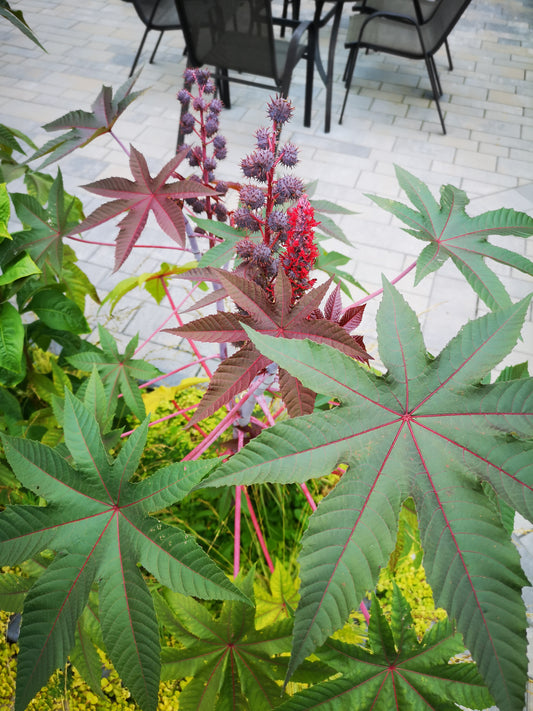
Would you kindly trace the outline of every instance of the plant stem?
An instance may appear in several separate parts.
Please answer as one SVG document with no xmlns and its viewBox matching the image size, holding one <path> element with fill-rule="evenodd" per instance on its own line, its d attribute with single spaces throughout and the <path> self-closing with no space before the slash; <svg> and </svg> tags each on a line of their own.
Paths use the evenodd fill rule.
<svg viewBox="0 0 533 711">
<path fill-rule="evenodd" d="M 274 566 L 268 550 L 266 541 L 262 533 L 259 522 L 255 513 L 247 488 L 244 485 L 243 488 L 247 502 L 254 529 L 258 538 L 261 548 L 270 571 L 270 573 L 274 573 Z"/>
<path fill-rule="evenodd" d="M 383 287 L 351 304 L 342 310 L 343 315 L 348 309 L 355 307 L 360 306 L 366 303 L 374 298 L 378 296 L 383 292 Z M 415 268 L 417 264 L 417 260 L 416 260 L 411 264 L 398 275 L 389 283 L 395 284 L 399 281 L 411 271 Z"/>
<path fill-rule="evenodd" d="M 258 387 L 262 384 L 268 373 L 264 373 L 263 375 L 259 376 L 256 380 L 250 387 L 246 394 L 232 407 L 224 418 L 198 446 L 184 457 L 182 461 L 195 460 L 225 431 L 238 419 L 239 415 L 237 414 L 242 404 L 250 398 Z"/>
<path fill-rule="evenodd" d="M 167 285 L 163 279 L 162 284 L 165 292 L 177 321 L 180 326 L 183 326 L 183 322 L 180 317 L 179 313 L 173 301 L 171 296 Z M 202 357 L 195 344 L 191 339 L 186 339 L 197 358 L 202 361 L 202 365 L 208 377 L 211 378 L 213 374 L 205 362 L 204 363 Z"/>
</svg>

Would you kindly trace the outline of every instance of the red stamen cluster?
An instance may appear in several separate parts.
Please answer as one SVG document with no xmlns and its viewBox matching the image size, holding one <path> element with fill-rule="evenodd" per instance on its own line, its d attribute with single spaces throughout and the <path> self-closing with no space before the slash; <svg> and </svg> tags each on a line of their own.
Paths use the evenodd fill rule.
<svg viewBox="0 0 533 711">
<path fill-rule="evenodd" d="M 281 261 L 283 268 L 292 285 L 292 299 L 294 304 L 304 293 L 314 285 L 317 279 L 309 279 L 309 274 L 314 265 L 319 253 L 314 241 L 314 229 L 319 223 L 314 220 L 314 210 L 306 195 L 302 195 L 296 204 L 287 211 L 290 226 L 287 237 L 285 253 Z"/>
</svg>

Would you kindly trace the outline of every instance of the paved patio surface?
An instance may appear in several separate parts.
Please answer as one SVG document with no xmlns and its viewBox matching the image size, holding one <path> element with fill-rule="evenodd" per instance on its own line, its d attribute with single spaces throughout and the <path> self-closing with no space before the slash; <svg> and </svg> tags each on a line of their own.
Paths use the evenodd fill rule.
<svg viewBox="0 0 533 711">
<path fill-rule="evenodd" d="M 350 248 L 333 241 L 324 245 L 351 256 L 351 272 L 371 292 L 381 286 L 381 273 L 391 280 L 414 261 L 423 245 L 401 230 L 400 224 L 365 197 L 366 192 L 404 200 L 393 172 L 395 163 L 427 182 L 436 197 L 441 185 L 450 183 L 466 191 L 471 200 L 467 210 L 472 214 L 507 206 L 533 214 L 533 0 L 474 0 L 449 39 L 455 69 L 449 73 L 444 52 L 436 57 L 445 94 L 442 101 L 448 133 L 443 135 L 429 92 L 429 83 L 422 63 L 374 54 L 360 56 L 342 127 L 337 124 L 343 93 L 341 77 L 347 53 L 342 44 L 348 20 L 343 20 L 337 49 L 331 133 L 323 133 L 325 89 L 316 75 L 312 128 L 303 128 L 304 68 L 296 70 L 290 95 L 297 108 L 284 136 L 300 147 L 300 162 L 294 172 L 307 181 L 318 180 L 315 197 L 333 200 L 357 213 L 340 217 L 339 222 L 354 245 Z M 39 126 L 73 109 L 88 109 L 103 83 L 118 87 L 125 81 L 144 28 L 129 3 L 118 0 L 27 0 L 15 2 L 47 50 L 44 54 L 20 33 L 1 21 L 0 122 L 20 128 L 40 146 L 51 137 Z M 179 108 L 175 98 L 185 64 L 181 32 L 166 33 L 153 65 L 146 64 L 137 85 L 147 90 L 117 122 L 115 133 L 144 153 L 154 173 L 174 154 Z M 428 349 L 436 354 L 466 321 L 485 310 L 459 273 L 449 264 L 414 288 L 412 273 L 398 285 L 421 319 Z M 232 85 L 232 109 L 222 113 L 222 131 L 228 139 L 228 158 L 219 164 L 218 178 L 240 180 L 239 162 L 252 148 L 254 131 L 265 123 L 265 104 L 270 94 L 260 89 Z M 115 175 L 129 176 L 127 157 L 111 136 L 105 136 L 60 162 L 67 190 L 82 197 L 87 214 L 101 202 L 79 186 L 94 180 Z M 164 249 L 135 250 L 119 273 L 112 273 L 112 248 L 77 243 L 80 264 L 103 296 L 124 277 L 154 270 L 177 254 Z M 118 306 L 111 321 L 105 308 L 98 315 L 123 342 L 139 332 L 143 340 L 172 312 L 164 305 L 140 306 L 139 295 L 134 294 Z M 186 358 L 186 353 L 169 334 L 158 334 L 144 353 L 167 372 Z M 531 291 L 532 280 L 519 272 L 495 264 L 495 270 L 516 300 Z M 533 354 L 533 312 L 530 308 L 521 341 L 505 364 L 522 362 Z M 369 348 L 376 356 L 374 318 L 379 299 L 368 306 L 363 328 Z M 532 572 L 533 542 L 527 521 L 516 527 L 526 554 L 525 570 Z M 490 240 L 533 257 L 533 241 L 507 237 Z M 142 243 L 171 245 L 171 241 L 150 224 Z M 111 243 L 117 231 L 108 226 L 86 235 L 90 239 Z M 157 36 L 151 33 L 141 61 L 147 61 Z M 303 15 L 311 18 L 313 2 L 303 0 Z M 328 32 L 322 33 L 322 49 L 326 51 Z M 363 295 L 354 289 L 354 300 Z"/>
</svg>

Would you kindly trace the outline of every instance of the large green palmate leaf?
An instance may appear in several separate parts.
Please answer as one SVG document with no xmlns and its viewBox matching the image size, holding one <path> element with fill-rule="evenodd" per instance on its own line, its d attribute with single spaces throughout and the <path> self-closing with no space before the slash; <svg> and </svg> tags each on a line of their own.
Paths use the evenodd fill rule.
<svg viewBox="0 0 533 711">
<path fill-rule="evenodd" d="M 516 550 L 485 487 L 493 488 L 499 498 L 530 520 L 533 516 L 533 460 L 531 456 L 533 427 L 533 380 L 528 378 L 482 386 L 481 381 L 511 350 L 519 335 L 529 300 L 468 323 L 435 359 L 427 356 L 417 316 L 393 287 L 385 283 L 384 297 L 378 313 L 378 333 L 381 359 L 389 371 L 381 377 L 325 345 L 250 334 L 257 348 L 312 389 L 337 399 L 342 404 L 325 413 L 316 413 L 279 424 L 259 436 L 202 483 L 200 487 L 269 482 L 290 483 L 328 474 L 341 462 L 350 466 L 337 485 L 320 503 L 304 536 L 301 556 L 301 599 L 296 613 L 291 671 L 347 619 L 367 590 L 374 589 L 381 566 L 385 566 L 394 547 L 401 504 L 411 495 L 417 507 L 427 575 L 438 605 L 444 607 L 456 623 L 501 711 L 514 711 L 522 705 L 527 672 L 524 606 L 520 589 L 526 583 Z"/>
<path fill-rule="evenodd" d="M 167 607 L 173 614 L 166 614 L 167 626 L 186 646 L 185 650 L 172 647 L 162 649 L 162 679 L 181 678 L 188 675 L 194 677 L 180 694 L 179 707 L 184 711 L 214 711 L 250 709 L 261 711 L 275 708 L 283 701 L 284 695 L 279 685 L 274 680 L 280 664 L 287 663 L 287 657 L 281 659 L 276 656 L 290 651 L 292 621 L 288 620 L 257 631 L 254 624 L 254 610 L 239 601 L 225 601 L 219 619 L 213 619 L 207 610 L 194 600 L 175 595 L 167 595 Z M 240 584 L 247 597 L 253 600 L 253 569 Z"/>
<path fill-rule="evenodd" d="M 162 679 L 193 677 L 181 693 L 179 699 L 179 711 L 267 711 L 280 705 L 286 697 L 277 681 L 283 679 L 287 669 L 292 627 L 292 620 L 286 619 L 258 630 L 254 621 L 254 610 L 237 600 L 224 602 L 219 617 L 213 618 L 205 607 L 190 598 L 168 592 L 155 598 L 159 617 L 170 633 L 184 645 L 184 650 L 175 646 L 162 648 Z M 315 662 L 306 664 L 302 670 L 301 680 L 307 683 L 321 680 L 332 673 L 327 665 Z M 236 582 L 246 597 L 253 600 L 253 569 L 245 578 Z"/>
<path fill-rule="evenodd" d="M 156 710 L 160 670 L 160 647 L 157 621 L 151 596 L 138 563 L 165 585 L 183 594 L 206 598 L 247 600 L 191 537 L 178 528 L 164 524 L 149 514 L 182 499 L 212 466 L 209 462 L 178 463 L 165 467 L 149 478 L 135 484 L 129 482 L 137 467 L 146 440 L 147 420 L 127 441 L 114 461 L 109 458 L 103 444 L 96 419 L 82 403 L 66 390 L 64 425 L 65 441 L 74 464 L 53 450 L 38 442 L 3 436 L 6 457 L 22 484 L 49 502 L 47 506 L 8 506 L 0 516 L 0 560 L 2 564 L 17 565 L 44 549 L 56 550 L 56 557 L 27 593 L 24 606 L 18 665 L 15 711 L 22 711 L 57 668 L 62 667 L 74 646 L 78 620 L 87 604 L 93 583 L 98 583 L 100 618 L 105 646 L 116 669 L 142 709 L 148 711 Z"/>
<path fill-rule="evenodd" d="M 369 629 L 369 644 L 367 648 L 329 639 L 317 653 L 319 658 L 343 676 L 311 687 L 296 695 L 280 707 L 280 711 L 376 711 L 457 711 L 462 703 L 470 709 L 486 709 L 493 701 L 473 662 L 459 661 L 458 655 L 464 654 L 463 642 L 448 619 L 440 621 L 428 630 L 419 642 L 417 638 L 409 605 L 396 586 L 393 592 L 391 620 L 387 620 L 376 597 L 373 601 Z"/>
<path fill-rule="evenodd" d="M 409 227 L 403 229 L 418 239 L 429 242 L 418 258 L 415 283 L 438 269 L 450 258 L 480 298 L 493 310 L 509 306 L 511 302 L 508 293 L 497 276 L 485 263 L 484 258 L 489 258 L 533 276 L 533 262 L 516 252 L 488 243 L 487 238 L 492 235 L 515 235 L 521 237 L 533 236 L 533 218 L 522 212 L 503 208 L 472 217 L 467 214 L 465 209 L 469 202 L 467 195 L 461 190 L 451 185 L 442 186 L 439 205 L 425 184 L 407 171 L 396 166 L 396 175 L 401 186 L 416 209 L 411 208 L 399 202 L 373 195 L 367 195 L 379 206 L 395 215 Z"/>
</svg>

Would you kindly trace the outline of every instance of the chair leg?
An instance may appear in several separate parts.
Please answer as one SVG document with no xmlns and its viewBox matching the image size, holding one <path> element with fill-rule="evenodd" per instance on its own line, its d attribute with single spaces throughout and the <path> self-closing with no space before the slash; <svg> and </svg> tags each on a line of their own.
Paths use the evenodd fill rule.
<svg viewBox="0 0 533 711">
<path fill-rule="evenodd" d="M 439 92 L 439 87 L 440 83 L 438 80 L 438 74 L 436 74 L 433 57 L 426 55 L 425 58 L 428 74 L 433 92 L 434 101 L 435 101 L 444 136 L 446 133 L 446 129 L 442 112 L 439 100 L 440 93 Z"/>
<path fill-rule="evenodd" d="M 154 60 L 157 51 L 164 33 L 164 30 L 160 32 L 159 36 L 153 51 L 150 58 L 149 63 L 152 64 Z"/>
<path fill-rule="evenodd" d="M 448 63 L 450 72 L 451 71 L 453 71 L 453 64 L 450 50 L 447 38 L 445 41 L 445 47 L 447 55 Z"/>
<path fill-rule="evenodd" d="M 138 49 L 133 62 L 129 75 L 130 78 L 133 74 L 142 51 L 147 36 L 150 28 L 146 28 L 142 38 Z"/>
<path fill-rule="evenodd" d="M 215 82 L 219 96 L 224 105 L 225 108 L 230 109 L 231 105 L 230 93 L 228 77 L 228 70 L 224 68 L 219 68 L 217 67 L 215 71 Z"/>
<path fill-rule="evenodd" d="M 312 100 L 313 96 L 313 82 L 315 58 L 315 46 L 316 40 L 314 30 L 310 27 L 308 37 L 307 62 L 305 98 L 304 117 L 304 127 L 311 127 Z"/>
<path fill-rule="evenodd" d="M 350 49 L 350 53 L 348 59 L 347 65 L 345 70 L 346 82 L 345 81 L 346 89 L 344 99 L 339 120 L 339 124 L 342 124 L 343 117 L 349 93 L 357 59 L 359 49 L 359 45 L 356 45 Z"/>
</svg>

